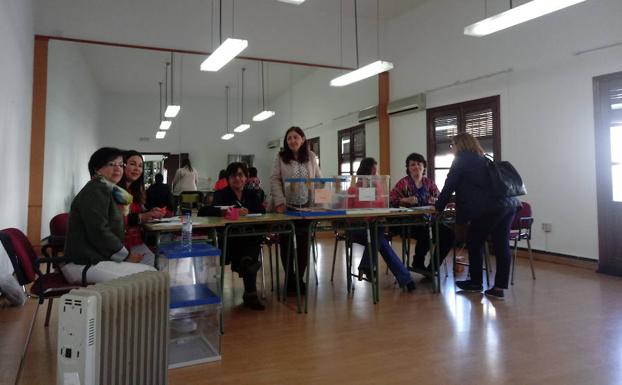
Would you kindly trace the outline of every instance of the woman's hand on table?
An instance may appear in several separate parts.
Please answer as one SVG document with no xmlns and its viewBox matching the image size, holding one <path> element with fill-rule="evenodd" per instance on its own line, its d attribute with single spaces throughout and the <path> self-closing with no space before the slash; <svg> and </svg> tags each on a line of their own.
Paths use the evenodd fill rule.
<svg viewBox="0 0 622 385">
<path fill-rule="evenodd" d="M 242 216 L 247 216 L 245 215 L 249 214 L 249 210 L 247 208 L 241 207 L 243 208 L 239 208 L 239 215 Z"/>
<path fill-rule="evenodd" d="M 280 213 L 284 213 L 286 208 L 285 204 L 280 204 L 275 207 L 275 212 Z"/>
<path fill-rule="evenodd" d="M 139 214 L 141 223 L 143 223 L 148 222 L 154 219 L 159 219 L 163 217 L 164 217 L 165 213 L 161 208 L 155 207 L 150 210 L 144 213 Z"/>
<path fill-rule="evenodd" d="M 411 196 L 409 197 L 405 197 L 400 199 L 400 201 L 402 204 L 409 205 L 416 205 L 418 202 L 418 198 L 415 196 Z"/>
</svg>

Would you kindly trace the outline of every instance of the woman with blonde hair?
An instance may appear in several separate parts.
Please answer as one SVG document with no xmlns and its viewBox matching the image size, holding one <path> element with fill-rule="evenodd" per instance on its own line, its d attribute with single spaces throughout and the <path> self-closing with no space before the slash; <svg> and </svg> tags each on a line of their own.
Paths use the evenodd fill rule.
<svg viewBox="0 0 622 385">
<path fill-rule="evenodd" d="M 477 139 L 468 133 L 460 133 L 455 136 L 450 146 L 455 156 L 442 190 L 435 205 L 437 211 L 443 211 L 454 191 L 456 195 L 456 223 L 469 223 L 466 242 L 469 256 L 469 268 L 470 280 L 456 282 L 456 286 L 463 291 L 478 292 L 483 291 L 482 278 L 483 246 L 488 238 L 492 238 L 496 260 L 495 285 L 484 292 L 489 298 L 504 299 L 504 289 L 508 289 L 508 282 L 510 267 L 509 233 L 512 220 L 515 212 L 520 203 L 515 197 L 498 197 L 492 193 L 491 182 L 488 172 L 488 161 L 485 157 L 485 153 Z"/>
</svg>

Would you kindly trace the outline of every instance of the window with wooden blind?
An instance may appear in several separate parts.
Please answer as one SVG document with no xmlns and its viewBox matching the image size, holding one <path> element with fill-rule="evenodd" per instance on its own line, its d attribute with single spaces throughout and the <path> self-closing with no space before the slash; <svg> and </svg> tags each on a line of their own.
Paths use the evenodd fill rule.
<svg viewBox="0 0 622 385">
<path fill-rule="evenodd" d="M 485 151 L 496 159 L 500 159 L 500 140 L 499 95 L 491 97 L 480 99 L 439 107 L 427 110 L 427 119 L 428 175 L 432 177 L 441 190 L 454 157 L 449 146 L 453 137 L 460 132 L 465 132 L 469 133 L 477 138 Z"/>
<path fill-rule="evenodd" d="M 351 128 L 338 131 L 338 175 L 353 175 L 359 167 L 361 161 L 365 156 L 365 125 L 359 125 Z"/>
</svg>

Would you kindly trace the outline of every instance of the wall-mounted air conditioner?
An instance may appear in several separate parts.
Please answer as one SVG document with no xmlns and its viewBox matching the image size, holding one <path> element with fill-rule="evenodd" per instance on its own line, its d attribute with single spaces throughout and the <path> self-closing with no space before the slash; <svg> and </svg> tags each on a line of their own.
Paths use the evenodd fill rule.
<svg viewBox="0 0 622 385">
<path fill-rule="evenodd" d="M 410 112 L 414 112 L 424 110 L 426 106 L 426 99 L 425 94 L 421 93 L 412 96 L 393 101 L 388 104 L 387 111 L 389 115 Z"/>
<path fill-rule="evenodd" d="M 359 111 L 358 116 L 358 122 L 364 122 L 369 121 L 375 119 L 377 119 L 378 113 L 378 106 L 376 105 L 377 106 L 373 106 L 365 108 Z"/>
<path fill-rule="evenodd" d="M 267 143 L 267 147 L 268 149 L 272 149 L 279 148 L 281 143 L 279 139 L 274 139 L 276 140 L 272 140 Z"/>
</svg>

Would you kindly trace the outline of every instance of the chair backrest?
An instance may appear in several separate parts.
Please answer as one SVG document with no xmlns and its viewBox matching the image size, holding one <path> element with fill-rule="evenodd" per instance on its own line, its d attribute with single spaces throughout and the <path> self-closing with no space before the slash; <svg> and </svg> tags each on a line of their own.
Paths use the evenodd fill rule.
<svg viewBox="0 0 622 385">
<path fill-rule="evenodd" d="M 184 191 L 180 193 L 180 198 L 183 203 L 202 203 L 203 197 L 203 196 L 202 192 L 198 191 Z"/>
<path fill-rule="evenodd" d="M 58 214 L 51 219 L 49 224 L 50 232 L 51 236 L 66 236 L 68 228 L 69 213 L 62 213 Z"/>
<path fill-rule="evenodd" d="M 530 232 L 531 230 L 531 220 L 529 223 L 525 223 L 521 218 L 532 218 L 532 212 L 530 204 L 526 202 L 521 202 L 521 206 L 515 214 L 511 226 L 511 230 L 518 230 L 525 229 Z"/>
<path fill-rule="evenodd" d="M 37 278 L 38 273 L 34 266 L 34 262 L 37 258 L 35 251 L 27 237 L 21 230 L 14 228 L 7 228 L 0 231 L 4 234 L 11 240 L 12 251 L 4 247 L 13 263 L 14 268 L 17 272 L 18 268 L 23 274 L 20 280 L 24 280 L 27 282 L 19 282 L 21 285 L 32 282 Z M 20 281 L 19 273 L 18 275 L 18 281 Z"/>
</svg>

